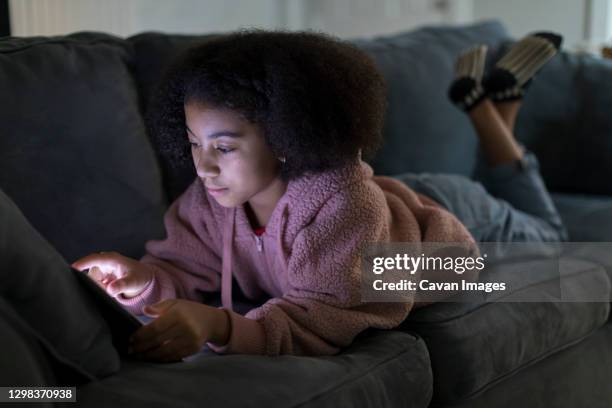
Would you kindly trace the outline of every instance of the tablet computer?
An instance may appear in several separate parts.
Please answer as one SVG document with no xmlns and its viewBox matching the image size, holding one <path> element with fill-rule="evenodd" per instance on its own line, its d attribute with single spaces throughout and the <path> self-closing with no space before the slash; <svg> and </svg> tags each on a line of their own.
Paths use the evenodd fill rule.
<svg viewBox="0 0 612 408">
<path fill-rule="evenodd" d="M 127 351 L 130 336 L 144 324 L 141 321 L 128 311 L 102 288 L 87 275 L 88 270 L 80 271 L 74 268 L 71 268 L 77 279 L 86 292 L 96 305 L 102 316 L 107 323 L 111 331 L 113 343 L 121 355 L 128 356 Z"/>
</svg>

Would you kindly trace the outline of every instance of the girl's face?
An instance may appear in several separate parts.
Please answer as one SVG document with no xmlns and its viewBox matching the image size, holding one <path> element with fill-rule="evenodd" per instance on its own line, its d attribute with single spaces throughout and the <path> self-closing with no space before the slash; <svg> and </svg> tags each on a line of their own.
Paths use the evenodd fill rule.
<svg viewBox="0 0 612 408">
<path fill-rule="evenodd" d="M 187 134 L 191 147 L 192 156 L 197 173 L 209 192 L 219 204 L 225 207 L 236 207 L 252 199 L 262 203 L 280 181 L 278 174 L 280 162 L 271 151 L 264 139 L 263 133 L 260 127 L 248 121 L 232 110 L 209 108 L 201 104 L 189 103 L 184 106 Z"/>
</svg>

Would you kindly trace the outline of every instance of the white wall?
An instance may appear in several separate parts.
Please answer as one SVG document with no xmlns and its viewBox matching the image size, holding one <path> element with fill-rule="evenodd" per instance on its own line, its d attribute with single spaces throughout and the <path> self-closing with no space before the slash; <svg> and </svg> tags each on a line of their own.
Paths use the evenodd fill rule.
<svg viewBox="0 0 612 408">
<path fill-rule="evenodd" d="M 106 32 L 121 36 L 127 36 L 144 31 L 151 30 L 180 33 L 205 33 L 215 31 L 228 31 L 244 27 L 278 28 L 290 25 L 300 25 L 301 10 L 295 6 L 296 0 L 110 0 L 9 0 L 9 7 L 12 36 L 59 35 L 82 30 Z"/>
<path fill-rule="evenodd" d="M 9 11 L 11 22 L 11 35 L 16 36 L 59 35 L 82 30 L 95 31 L 102 31 L 119 35 L 124 35 L 131 31 L 133 16 L 131 0 L 104 0 L 100 1 L 86 0 L 9 0 Z"/>
<path fill-rule="evenodd" d="M 473 0 L 473 16 L 475 20 L 490 18 L 498 18 L 505 24 L 514 37 L 520 37 L 530 32 L 540 30 L 550 30 L 560 32 L 564 37 L 564 47 L 572 49 L 583 42 L 585 28 L 584 24 L 586 0 Z"/>
<path fill-rule="evenodd" d="M 612 41 L 612 0 L 609 0 L 608 5 L 608 17 L 606 27 L 606 37 L 608 41 Z"/>
<path fill-rule="evenodd" d="M 121 36 L 127 36 L 144 31 L 153 30 L 178 33 L 202 33 L 234 30 L 243 27 L 302 29 L 312 29 L 325 31 L 344 37 L 368 36 L 405 30 L 425 24 L 468 21 L 471 16 L 471 0 L 9 0 L 13 36 L 59 35 L 81 30 L 102 31 Z"/>
<path fill-rule="evenodd" d="M 206 33 L 214 31 L 227 31 L 245 27 L 282 28 L 285 22 L 284 7 L 281 0 L 176 0 L 172 1 L 164 0 L 130 0 L 134 6 L 134 17 L 132 31 L 137 32 L 152 30 L 179 33 Z"/>
<path fill-rule="evenodd" d="M 307 0 L 304 13 L 305 25 L 310 28 L 327 32 L 344 38 L 351 37 L 367 37 L 407 30 L 426 24 L 434 24 L 454 22 L 463 22 L 469 20 L 472 0 L 381 0 L 377 1 L 367 0 Z"/>
<path fill-rule="evenodd" d="M 589 17 L 589 23 L 585 31 L 586 38 L 592 42 L 596 43 L 600 43 L 610 39 L 612 39 L 612 0 L 589 0 L 587 10 Z"/>
<path fill-rule="evenodd" d="M 12 34 L 16 36 L 57 35 L 83 30 L 102 31 L 124 36 L 150 30 L 180 33 L 202 33 L 228 31 L 243 27 L 310 29 L 325 31 L 343 37 L 364 37 L 406 30 L 427 24 L 444 23 L 459 23 L 492 18 L 500 19 L 505 23 L 512 35 L 519 37 L 531 31 L 543 29 L 558 31 L 564 35 L 566 48 L 575 48 L 589 32 L 594 42 L 612 38 L 612 0 L 9 0 Z M 584 26 L 586 10 L 590 10 L 591 30 Z"/>
</svg>

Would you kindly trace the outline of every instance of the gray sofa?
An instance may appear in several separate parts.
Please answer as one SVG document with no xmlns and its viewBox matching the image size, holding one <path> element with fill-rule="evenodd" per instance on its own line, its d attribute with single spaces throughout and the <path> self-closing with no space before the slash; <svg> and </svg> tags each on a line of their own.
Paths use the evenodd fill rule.
<svg viewBox="0 0 612 408">
<path fill-rule="evenodd" d="M 147 131 L 144 119 L 154 86 L 164 68 L 177 53 L 208 37 L 146 33 L 123 39 L 102 33 L 83 32 L 61 37 L 0 38 L 0 200 L 0 321 L 2 349 L 0 385 L 76 385 L 79 406 L 254 406 L 533 407 L 609 407 L 612 403 L 612 326 L 609 322 L 612 263 L 573 259 L 561 284 L 579 300 L 594 295 L 607 301 L 438 303 L 415 311 L 397 330 L 367 330 L 337 356 L 324 357 L 216 355 L 206 348 L 182 363 L 156 364 L 131 360 L 113 350 L 108 315 L 91 304 L 69 272 L 69 263 L 90 252 L 114 250 L 135 259 L 142 255 L 145 240 L 163 238 L 162 213 L 195 176 L 192 168 L 172 169 Z M 612 62 L 564 53 L 547 65 L 529 91 L 517 125 L 517 136 L 539 157 L 544 178 L 568 227 L 571 241 L 612 242 Z M 429 27 L 385 37 L 352 40 L 374 57 L 388 81 L 389 101 L 384 147 L 372 164 L 378 174 L 397 175 L 407 172 L 442 172 L 472 175 L 478 152 L 476 137 L 467 119 L 448 102 L 446 92 L 458 51 L 480 41 L 493 47 L 492 60 L 512 41 L 503 26 L 494 21 L 461 27 L 447 26 Z M 245 312 L 258 304 L 241 296 L 236 286 L 235 309 Z M 529 271 L 531 263 L 515 261 L 495 271 L 503 276 L 505 269 Z M 202 299 L 216 306 L 219 296 Z"/>
</svg>

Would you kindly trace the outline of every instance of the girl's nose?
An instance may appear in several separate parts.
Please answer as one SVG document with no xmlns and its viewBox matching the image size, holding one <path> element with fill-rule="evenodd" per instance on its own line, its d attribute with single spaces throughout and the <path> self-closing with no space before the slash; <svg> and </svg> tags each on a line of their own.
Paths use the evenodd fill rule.
<svg viewBox="0 0 612 408">
<path fill-rule="evenodd" d="M 201 152 L 200 154 L 194 156 L 194 162 L 196 170 L 198 177 L 203 178 L 209 178 L 217 176 L 219 173 L 219 168 L 217 164 L 211 158 Z"/>
</svg>

